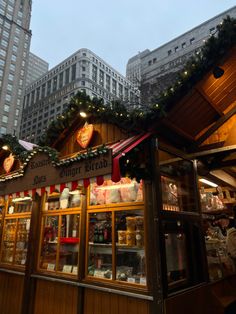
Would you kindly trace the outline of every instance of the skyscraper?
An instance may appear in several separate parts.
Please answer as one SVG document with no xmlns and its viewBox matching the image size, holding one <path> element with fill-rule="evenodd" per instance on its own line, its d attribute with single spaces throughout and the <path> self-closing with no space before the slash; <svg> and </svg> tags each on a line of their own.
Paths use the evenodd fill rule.
<svg viewBox="0 0 236 314">
<path fill-rule="evenodd" d="M 147 49 L 129 59 L 126 68 L 126 78 L 141 89 L 141 100 L 147 103 L 152 102 L 152 97 L 156 97 L 168 87 L 172 85 L 176 80 L 177 74 L 184 66 L 189 59 L 199 53 L 207 40 L 212 36 L 217 36 L 217 26 L 228 16 L 235 18 L 236 16 L 236 6 L 235 6 L 208 20 L 174 39 L 151 51 Z"/>
<path fill-rule="evenodd" d="M 49 63 L 44 60 L 31 52 L 29 54 L 28 68 L 27 71 L 26 82 L 26 86 L 30 85 L 33 82 L 43 75 L 47 72 L 49 68 Z"/>
<path fill-rule="evenodd" d="M 31 32 L 29 28 L 31 15 L 31 0 L 1 0 L 0 3 L 0 135 L 8 133 L 15 134 L 19 133 L 21 114 L 24 94 L 26 73 L 31 37 Z"/>
<path fill-rule="evenodd" d="M 127 102 L 130 104 L 137 104 L 139 100 L 139 94 L 135 86 L 122 75 L 112 67 L 104 60 L 88 49 L 82 48 L 77 51 L 29 85 L 25 88 L 24 108 L 22 114 L 22 120 L 20 134 L 20 138 L 29 141 L 37 143 L 45 130 L 52 121 L 62 114 L 67 107 L 70 100 L 78 91 L 84 92 L 91 97 L 104 98 L 104 103 L 108 103 L 113 100 L 119 100 Z"/>
</svg>

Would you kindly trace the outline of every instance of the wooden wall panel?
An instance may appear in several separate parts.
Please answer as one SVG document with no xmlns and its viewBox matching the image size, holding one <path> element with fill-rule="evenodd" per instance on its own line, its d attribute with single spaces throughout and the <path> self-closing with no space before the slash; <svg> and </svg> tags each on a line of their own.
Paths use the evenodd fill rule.
<svg viewBox="0 0 236 314">
<path fill-rule="evenodd" d="M 49 314 L 53 313 L 60 314 L 77 314 L 78 298 L 78 289 L 77 287 L 55 282 L 40 280 L 38 280 L 36 284 L 36 289 L 34 309 L 34 314 Z"/>
<path fill-rule="evenodd" d="M 220 142 L 225 142 L 224 146 L 232 145 L 236 144 L 235 130 L 236 116 L 236 115 L 234 115 L 219 128 L 208 138 L 203 142 L 201 146 L 212 144 Z M 205 130 L 202 133 L 203 135 L 206 130 Z"/>
<path fill-rule="evenodd" d="M 93 137 L 89 146 L 92 147 L 92 146 L 96 146 L 107 143 L 115 142 L 123 138 L 125 138 L 129 136 L 123 131 L 116 126 L 115 125 L 107 124 L 103 123 L 103 124 L 96 123 L 95 125 L 94 123 L 94 133 Z M 69 155 L 75 152 L 82 150 L 77 143 L 76 138 L 76 136 L 78 129 L 70 132 L 72 133 L 66 137 L 56 148 L 60 151 L 61 155 L 64 156 Z"/>
<path fill-rule="evenodd" d="M 126 296 L 118 295 L 111 293 L 103 292 L 91 289 L 85 289 L 84 304 L 84 309 L 83 313 L 86 314 L 150 314 L 150 301 L 134 298 Z"/>
<path fill-rule="evenodd" d="M 23 293 L 24 276 L 0 272 L 0 313 L 3 314 L 20 314 L 21 310 L 22 297 Z"/>
<path fill-rule="evenodd" d="M 227 306 L 228 306 L 234 302 L 236 302 L 236 290 L 235 286 L 236 276 L 230 280 L 230 277 L 220 281 L 211 284 L 196 288 L 191 289 L 182 294 L 180 293 L 172 297 L 167 298 L 164 302 L 164 313 L 167 314 L 179 313 L 184 314 L 200 314 L 198 313 L 205 314 L 222 314 L 226 313 Z"/>
</svg>

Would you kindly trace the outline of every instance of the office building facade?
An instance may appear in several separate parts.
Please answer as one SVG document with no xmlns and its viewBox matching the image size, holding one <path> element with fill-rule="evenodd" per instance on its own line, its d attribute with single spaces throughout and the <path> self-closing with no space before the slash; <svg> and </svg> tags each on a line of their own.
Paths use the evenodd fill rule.
<svg viewBox="0 0 236 314">
<path fill-rule="evenodd" d="M 19 135 L 19 133 L 22 108 L 25 86 L 25 82 L 28 58 L 31 37 L 31 33 L 29 28 L 30 24 L 31 10 L 31 0 L 1 0 L 0 3 L 0 136 L 7 133 Z"/>
<path fill-rule="evenodd" d="M 99 57 L 91 51 L 87 49 L 81 49 L 53 68 L 40 78 L 26 88 L 24 100 L 20 138 L 29 141 L 37 143 L 43 133 L 49 124 L 66 109 L 71 98 L 79 91 L 84 92 L 91 97 L 103 98 L 105 103 L 118 99 L 130 103 L 139 101 L 139 96 L 134 86 L 123 76 Z"/>
<path fill-rule="evenodd" d="M 141 90 L 142 99 L 148 100 L 155 95 L 157 95 L 173 83 L 176 79 L 176 73 L 181 70 L 189 59 L 200 52 L 201 48 L 209 38 L 211 36 L 217 36 L 217 26 L 228 16 L 236 18 L 236 5 L 228 10 L 218 15 L 194 28 L 152 51 L 146 50 L 129 59 L 126 69 L 126 76 L 132 83 L 140 82 L 139 86 Z"/>
<path fill-rule="evenodd" d="M 31 52 L 29 52 L 29 56 L 27 72 L 26 81 L 26 86 L 30 85 L 31 83 L 35 81 L 44 74 L 48 71 L 49 67 L 49 63 L 44 60 Z"/>
</svg>

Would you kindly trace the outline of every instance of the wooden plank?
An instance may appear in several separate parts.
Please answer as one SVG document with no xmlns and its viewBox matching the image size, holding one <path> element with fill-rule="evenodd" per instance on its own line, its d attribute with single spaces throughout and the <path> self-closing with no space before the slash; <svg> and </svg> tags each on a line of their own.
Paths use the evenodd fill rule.
<svg viewBox="0 0 236 314">
<path fill-rule="evenodd" d="M 195 90 L 196 88 L 196 90 L 207 102 L 219 115 L 219 116 L 223 116 L 223 112 L 217 107 L 215 103 L 213 103 L 209 96 L 198 86 L 196 86 Z"/>
<path fill-rule="evenodd" d="M 236 114 L 236 106 L 228 112 L 223 116 L 216 121 L 216 123 L 214 123 L 212 127 L 211 127 L 200 137 L 198 139 L 195 144 L 197 146 L 201 144 L 213 133 L 228 120 L 235 114 Z"/>
<path fill-rule="evenodd" d="M 22 276 L 6 273 L 0 272 L 0 313 L 15 314 L 20 314 L 21 310 L 21 306 L 23 289 L 24 277 Z"/>
<path fill-rule="evenodd" d="M 69 314 L 67 313 L 73 314 L 77 314 L 77 287 L 63 284 L 62 283 L 46 281 L 42 280 L 37 280 L 37 284 L 35 300 L 34 314 L 45 314 L 45 309 L 47 309 L 46 313 Z"/>
</svg>

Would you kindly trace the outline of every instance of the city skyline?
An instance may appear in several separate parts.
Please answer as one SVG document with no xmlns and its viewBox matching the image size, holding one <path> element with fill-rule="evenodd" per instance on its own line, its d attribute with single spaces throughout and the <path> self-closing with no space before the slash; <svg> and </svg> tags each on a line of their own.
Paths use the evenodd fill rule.
<svg viewBox="0 0 236 314">
<path fill-rule="evenodd" d="M 75 0 L 70 0 L 70 6 L 61 0 L 34 0 L 32 9 L 31 26 L 32 33 L 31 52 L 48 62 L 50 69 L 59 63 L 69 55 L 81 48 L 86 48 L 90 49 L 103 58 L 113 67 L 118 71 L 124 75 L 128 59 L 139 52 L 145 49 L 152 50 L 164 44 L 221 13 L 233 7 L 235 2 L 231 0 L 224 1 L 224 3 L 211 0 L 206 3 L 202 0 L 200 0 L 196 3 L 192 3 L 190 9 L 188 1 L 177 2 L 168 0 L 160 4 L 153 0 L 146 1 L 144 6 L 141 0 L 136 1 L 132 0 L 127 2 L 123 1 L 107 5 L 107 1 L 103 0 L 99 2 L 99 5 L 95 2 L 88 7 L 85 3 L 79 3 Z"/>
</svg>

